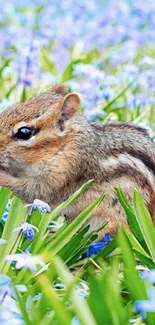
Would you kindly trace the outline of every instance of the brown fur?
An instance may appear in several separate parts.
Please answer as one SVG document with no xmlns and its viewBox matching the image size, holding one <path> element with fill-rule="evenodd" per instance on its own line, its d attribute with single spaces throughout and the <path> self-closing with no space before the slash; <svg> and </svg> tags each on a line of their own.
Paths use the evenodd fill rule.
<svg viewBox="0 0 155 325">
<path fill-rule="evenodd" d="M 78 95 L 74 94 L 64 95 L 67 91 L 66 85 L 58 85 L 24 103 L 15 105 L 5 110 L 0 116 L 0 185 L 8 187 L 22 199 L 30 203 L 36 198 L 46 201 L 53 207 L 59 204 L 80 187 L 85 182 L 90 179 L 94 179 L 94 183 L 87 190 L 75 203 L 67 208 L 63 211 L 67 218 L 71 220 L 95 199 L 105 192 L 108 196 L 103 202 L 95 211 L 90 218 L 91 230 L 102 224 L 105 219 L 109 221 L 106 231 L 115 233 L 119 225 L 123 224 L 127 225 L 123 210 L 118 202 L 114 188 L 120 186 L 131 201 L 134 187 L 139 190 L 146 202 L 153 219 L 155 219 L 155 146 L 145 130 L 143 128 L 126 123 L 110 122 L 101 125 L 89 124 L 84 117 L 78 110 L 80 103 Z M 36 130 L 36 134 L 29 141 L 21 141 L 16 139 L 16 134 L 19 128 L 26 126 Z"/>
</svg>

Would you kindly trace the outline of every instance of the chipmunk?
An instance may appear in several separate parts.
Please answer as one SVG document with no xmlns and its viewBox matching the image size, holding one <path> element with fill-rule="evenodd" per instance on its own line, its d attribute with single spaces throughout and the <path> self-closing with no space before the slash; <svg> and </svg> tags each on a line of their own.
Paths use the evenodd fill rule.
<svg viewBox="0 0 155 325">
<path fill-rule="evenodd" d="M 155 220 L 155 146 L 145 129 L 129 123 L 109 122 L 101 124 L 90 124 L 79 110 L 80 99 L 77 93 L 68 93 L 65 85 L 61 84 L 53 87 L 46 92 L 40 94 L 24 103 L 16 104 L 8 108 L 0 114 L 0 185 L 8 188 L 23 200 L 31 204 L 36 198 L 47 202 L 50 206 L 55 207 L 66 199 L 90 179 L 94 180 L 91 186 L 70 206 L 63 211 L 68 220 L 72 220 L 85 208 L 105 192 L 108 196 L 92 214 L 88 221 L 93 229 L 101 225 L 105 220 L 109 221 L 105 231 L 114 234 L 120 225 L 127 225 L 127 221 L 116 195 L 115 187 L 120 187 L 131 201 L 134 187 L 138 189 L 144 198 L 153 220 Z"/>
</svg>

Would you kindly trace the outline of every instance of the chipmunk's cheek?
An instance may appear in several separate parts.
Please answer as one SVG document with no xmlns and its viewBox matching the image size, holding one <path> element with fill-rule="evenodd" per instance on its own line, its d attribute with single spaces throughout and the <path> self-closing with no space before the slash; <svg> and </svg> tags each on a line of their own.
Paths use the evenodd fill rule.
<svg viewBox="0 0 155 325">
<path fill-rule="evenodd" d="M 7 153 L 6 152 L 2 152 L 1 154 L 0 152 L 0 172 L 2 173 L 9 174 L 10 164 L 10 160 Z"/>
<path fill-rule="evenodd" d="M 8 151 L 1 152 L 0 155 L 0 173 L 3 173 L 7 175 L 12 175 L 10 176 L 16 177 L 20 176 L 21 172 L 21 171 L 23 168 L 23 162 L 18 155 L 14 150 L 6 150 Z"/>
</svg>

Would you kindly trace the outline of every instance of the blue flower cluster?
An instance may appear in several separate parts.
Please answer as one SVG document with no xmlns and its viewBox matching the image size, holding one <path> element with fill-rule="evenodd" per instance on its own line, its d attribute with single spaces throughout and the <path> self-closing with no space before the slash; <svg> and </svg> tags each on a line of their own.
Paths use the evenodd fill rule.
<svg viewBox="0 0 155 325">
<path fill-rule="evenodd" d="M 148 106 L 153 107 L 155 103 L 155 60 L 152 56 L 155 37 L 155 10 L 154 1 L 150 0 L 143 5 L 140 0 L 123 1 L 100 1 L 92 0 L 84 2 L 80 0 L 76 3 L 72 0 L 51 0 L 42 2 L 41 0 L 20 2 L 16 0 L 8 1 L 6 5 L 0 0 L 1 5 L 0 22 L 0 32 L 1 42 L 0 47 L 2 55 L 0 65 L 5 66 L 2 70 L 2 81 L 11 80 L 11 85 L 19 84 L 15 96 L 8 99 L 14 101 L 19 100 L 23 87 L 33 87 L 41 89 L 58 81 L 67 79 L 72 89 L 80 93 L 85 113 L 88 119 L 92 120 L 99 116 L 105 118 L 104 107 L 114 100 L 127 85 L 135 80 L 124 97 L 119 99 L 112 107 L 117 109 L 124 106 L 130 109 L 135 109 L 139 107 L 144 111 Z M 70 75 L 63 77 L 63 72 L 70 63 Z M 5 97 L 0 105 L 2 108 L 9 103 Z"/>
<path fill-rule="evenodd" d="M 111 63 L 115 65 L 121 62 L 131 60 L 136 56 L 138 48 L 146 44 L 152 44 L 154 40 L 155 21 L 154 16 L 155 9 L 153 0 L 148 1 L 144 6 L 140 0 L 132 1 L 98 1 L 92 0 L 84 2 L 80 0 L 76 3 L 72 0 L 66 1 L 53 0 L 47 1 L 28 1 L 20 2 L 16 0 L 14 1 L 8 1 L 6 7 L 1 2 L 1 8 L 0 23 L 7 27 L 1 31 L 1 48 L 4 55 L 10 57 L 13 53 L 13 47 L 17 48 L 18 63 L 19 69 L 23 59 L 30 73 L 35 69 L 39 56 L 39 49 L 43 46 L 49 46 L 50 41 L 55 51 L 51 54 L 53 59 L 56 63 L 59 71 L 63 71 L 64 67 L 69 63 L 70 57 L 70 49 L 81 40 L 80 46 L 82 46 L 85 53 L 97 48 L 101 50 L 108 46 L 114 46 L 123 43 L 123 47 L 119 48 L 118 51 L 114 51 L 110 56 Z"/>
<path fill-rule="evenodd" d="M 154 287 L 150 287 L 149 289 L 148 287 L 148 300 L 142 300 L 136 301 L 134 306 L 136 311 L 140 312 L 142 318 L 146 318 L 146 313 L 149 312 L 155 312 L 155 289 Z M 141 277 L 146 280 L 146 281 L 150 283 L 155 284 L 155 269 L 141 272 Z"/>
<path fill-rule="evenodd" d="M 130 110 L 134 111 L 139 107 L 141 108 L 141 112 L 145 112 L 146 107 L 150 106 L 154 107 L 155 101 L 155 59 L 146 56 L 139 61 L 138 65 L 133 64 L 125 64 L 121 67 L 121 71 L 118 70 L 112 75 L 107 72 L 105 66 L 105 70 L 101 70 L 97 65 L 91 64 L 85 64 L 81 63 L 74 66 L 74 78 L 68 82 L 72 89 L 80 93 L 82 100 L 82 104 L 84 108 L 84 112 L 86 116 L 90 121 L 99 116 L 104 118 L 105 112 L 103 108 L 118 97 L 122 90 L 130 85 L 129 89 L 127 90 L 126 95 L 117 99 L 117 101 L 112 104 L 113 109 L 118 108 L 126 107 Z"/>
<path fill-rule="evenodd" d="M 0 274 L 0 324 L 3 325 L 7 325 L 5 324 L 9 323 L 9 325 L 24 325 L 25 323 L 22 318 L 22 316 L 14 298 L 15 298 L 15 293 L 12 285 L 11 280 L 9 277 L 2 274 Z M 17 288 L 19 292 L 26 292 L 27 290 L 26 286 L 24 285 L 19 285 L 15 287 Z"/>
</svg>

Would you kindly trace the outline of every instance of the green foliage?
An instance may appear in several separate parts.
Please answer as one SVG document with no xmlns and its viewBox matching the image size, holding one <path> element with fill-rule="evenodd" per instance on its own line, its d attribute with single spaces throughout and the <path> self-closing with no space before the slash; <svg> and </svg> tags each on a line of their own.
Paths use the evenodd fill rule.
<svg viewBox="0 0 155 325">
<path fill-rule="evenodd" d="M 139 276 L 139 269 L 150 269 L 155 268 L 154 257 L 155 252 L 154 235 L 154 229 L 151 218 L 139 193 L 135 189 L 133 203 L 129 203 L 119 187 L 116 190 L 118 197 L 126 213 L 127 219 L 132 231 L 122 228 L 114 239 L 94 257 L 87 258 L 85 252 L 92 242 L 97 239 L 97 233 L 101 228 L 106 227 L 106 223 L 95 231 L 89 233 L 89 225 L 81 228 L 91 213 L 104 199 L 104 195 L 89 206 L 69 225 L 65 224 L 54 233 L 49 235 L 48 226 L 53 219 L 59 224 L 61 210 L 75 200 L 90 186 L 92 181 L 85 184 L 73 195 L 50 213 L 43 215 L 39 212 L 34 211 L 29 218 L 26 211 L 23 207 L 23 203 L 17 198 L 13 197 L 9 214 L 5 225 L 2 230 L 1 238 L 6 239 L 8 243 L 1 245 L 0 256 L 0 272 L 11 277 L 15 292 L 15 296 L 21 316 L 27 325 L 38 324 L 74 324 L 77 318 L 82 325 L 115 325 L 130 324 L 131 320 L 137 324 L 153 325 L 155 321 L 155 313 L 148 313 L 143 321 L 133 308 L 135 301 L 148 299 L 148 283 Z M 29 247 L 30 240 L 26 239 L 20 230 L 12 234 L 14 228 L 19 227 L 25 220 L 36 225 L 39 230 L 32 242 L 30 249 L 32 256 L 37 256 L 43 262 L 33 273 L 27 268 L 17 269 L 5 260 L 6 255 L 20 252 Z M 1 195 L 5 203 L 12 194 L 7 189 L 1 189 Z M 20 293 L 18 288 L 21 284 L 26 285 L 26 291 Z M 1 215 L 5 209 L 1 207 Z"/>
</svg>

